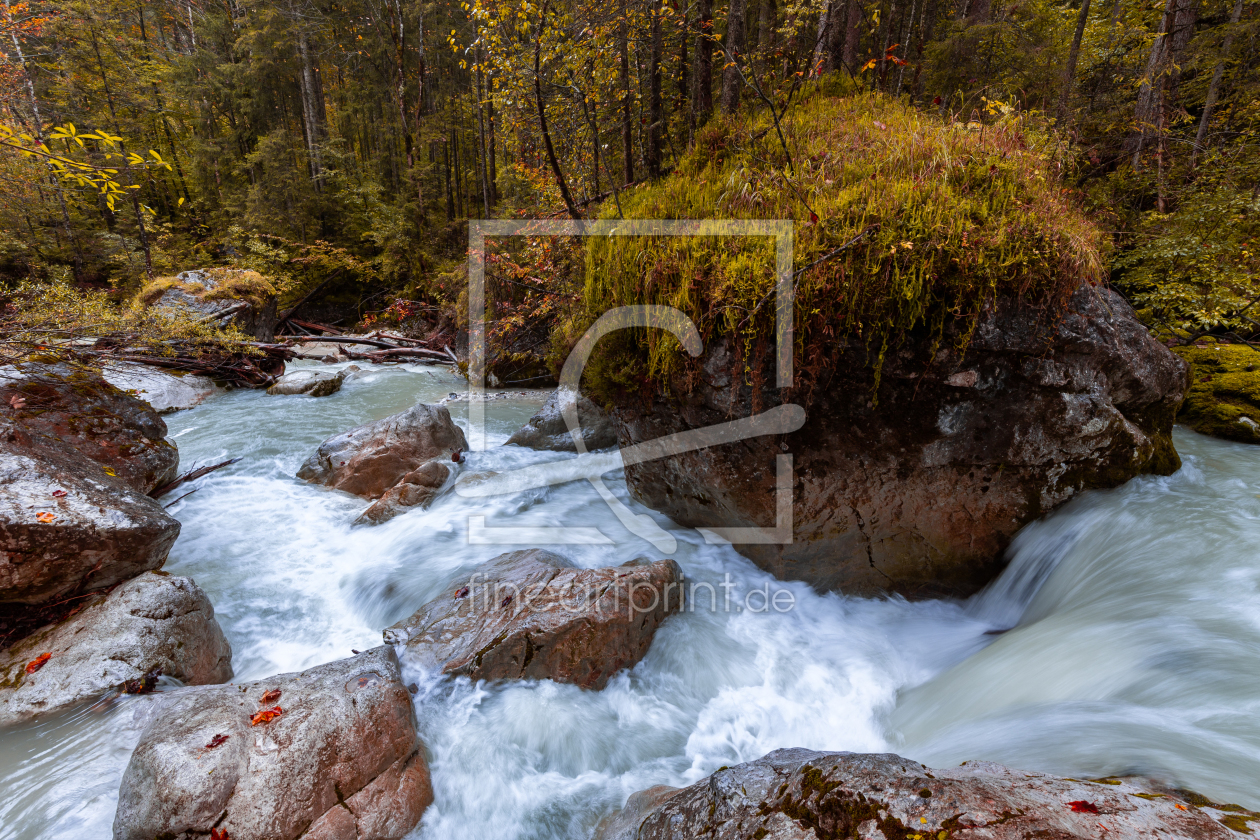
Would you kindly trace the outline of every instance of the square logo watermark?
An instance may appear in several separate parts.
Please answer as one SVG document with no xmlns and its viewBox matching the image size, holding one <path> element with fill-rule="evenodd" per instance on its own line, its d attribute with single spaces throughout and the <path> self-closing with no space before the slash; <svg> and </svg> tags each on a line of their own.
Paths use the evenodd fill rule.
<svg viewBox="0 0 1260 840">
<path fill-rule="evenodd" d="M 793 248 L 795 231 L 791 220 L 651 220 L 647 219 L 587 220 L 538 219 L 534 220 L 469 220 L 469 366 L 468 437 L 472 452 L 486 449 L 486 239 L 510 237 L 770 237 L 775 243 L 774 323 L 776 387 L 787 388 L 793 385 L 794 305 Z M 457 484 L 456 492 L 465 497 L 486 497 L 586 479 L 626 529 L 668 554 L 676 550 L 676 540 L 646 515 L 635 514 L 605 486 L 602 476 L 627 466 L 759 436 L 784 434 L 801 428 L 805 410 L 796 404 L 783 404 L 749 417 L 661 437 L 614 452 L 588 453 L 581 432 L 575 399 L 562 402 L 562 414 L 577 447 L 577 458 L 504 472 Z M 577 343 L 563 366 L 558 387 L 577 394 L 583 369 L 600 338 L 623 328 L 649 328 L 669 331 L 693 357 L 704 352 L 696 325 L 679 309 L 661 305 L 619 306 L 602 314 Z M 776 455 L 776 521 L 774 527 L 739 527 L 699 529 L 709 544 L 786 544 L 792 542 L 792 454 Z M 594 526 L 547 527 L 486 525 L 486 516 L 471 515 L 468 520 L 470 544 L 613 544 L 613 540 Z"/>
</svg>

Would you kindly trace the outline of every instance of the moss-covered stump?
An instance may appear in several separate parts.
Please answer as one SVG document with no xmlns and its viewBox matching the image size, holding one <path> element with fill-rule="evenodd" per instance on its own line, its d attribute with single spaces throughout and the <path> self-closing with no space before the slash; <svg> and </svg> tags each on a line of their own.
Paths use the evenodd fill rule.
<svg viewBox="0 0 1260 840">
<path fill-rule="evenodd" d="M 1174 352 L 1190 364 L 1190 387 L 1177 417 L 1178 421 L 1203 434 L 1241 442 L 1260 443 L 1260 352 L 1243 345 L 1214 344 L 1206 346 L 1175 347 Z"/>
</svg>

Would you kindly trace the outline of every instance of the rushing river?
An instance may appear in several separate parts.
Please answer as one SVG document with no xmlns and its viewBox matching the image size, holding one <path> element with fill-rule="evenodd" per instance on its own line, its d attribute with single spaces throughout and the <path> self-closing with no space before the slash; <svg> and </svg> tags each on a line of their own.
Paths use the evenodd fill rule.
<svg viewBox="0 0 1260 840">
<path fill-rule="evenodd" d="M 1175 438 L 1186 467 L 1170 478 L 1142 477 L 1117 490 L 1089 493 L 1018 535 L 1010 568 L 985 592 L 967 602 L 851 599 L 772 579 L 728 547 L 707 545 L 697 533 L 651 515 L 678 539 L 676 558 L 691 581 L 718 585 L 718 610 L 705 595 L 664 624 L 644 661 L 597 693 L 548 682 L 478 685 L 408 670 L 437 795 L 415 837 L 449 840 L 523 838 L 587 840 L 601 817 L 635 791 L 659 783 L 681 785 L 780 747 L 896 752 L 941 767 L 980 757 L 1022 768 L 1088 777 L 1125 773 L 1154 774 L 1217 798 L 1260 809 L 1260 448 L 1213 440 L 1179 429 Z M 374 370 L 329 398 L 273 397 L 252 390 L 223 393 L 195 409 L 166 417 L 184 468 L 240 455 L 242 462 L 200 480 L 197 491 L 170 508 L 184 526 L 166 569 L 193 577 L 208 594 L 232 646 L 237 680 L 307 668 L 379 644 L 381 628 L 409 614 L 470 568 L 514 546 L 468 544 L 468 515 L 484 515 L 488 526 L 598 525 L 617 545 L 556 547 L 577 564 L 593 568 L 660 553 L 625 530 L 587 482 L 579 482 L 488 500 L 445 496 L 430 511 L 411 511 L 381 526 L 350 528 L 365 502 L 297 481 L 294 471 L 321 440 L 346 428 L 463 390 L 463 382 L 442 368 L 407 366 Z M 108 838 L 122 771 L 159 696 L 123 698 L 0 736 L 0 838 Z M 556 459 L 555 454 L 498 446 L 536 410 L 546 395 L 487 402 L 488 450 L 470 455 L 471 469 L 502 469 Z M 789 590 L 796 603 L 791 610 L 760 609 L 767 591 Z M 466 402 L 449 404 L 456 421 L 465 424 Z M 609 478 L 609 488 L 626 500 L 625 480 Z M 720 584 L 728 582 L 730 609 L 723 609 Z"/>
</svg>

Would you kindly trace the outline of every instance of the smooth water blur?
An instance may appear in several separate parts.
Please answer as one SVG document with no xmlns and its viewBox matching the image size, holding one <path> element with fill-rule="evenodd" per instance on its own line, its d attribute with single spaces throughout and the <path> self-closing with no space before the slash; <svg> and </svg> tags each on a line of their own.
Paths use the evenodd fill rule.
<svg viewBox="0 0 1260 840">
<path fill-rule="evenodd" d="M 651 515 L 679 541 L 675 558 L 699 590 L 688 611 L 665 622 L 645 660 L 597 693 L 547 681 L 486 684 L 438 678 L 406 663 L 437 795 L 417 838 L 587 838 L 600 819 L 632 792 L 657 783 L 682 784 L 782 746 L 897 752 L 937 765 L 984 757 L 1021 767 L 1087 775 L 1134 771 L 1162 774 L 1212 795 L 1256 806 L 1260 780 L 1260 598 L 1255 587 L 1260 571 L 1260 488 L 1251 480 L 1260 450 L 1177 433 L 1186 468 L 1169 479 L 1140 479 L 1115 492 L 1092 493 L 1020 534 L 1009 571 L 987 592 L 967 603 L 853 599 L 771 579 L 729 547 L 706 545 L 697 533 Z M 256 391 L 229 392 L 166 419 L 185 468 L 238 456 L 244 460 L 196 482 L 197 491 L 170 508 L 184 526 L 166 569 L 193 577 L 207 591 L 233 647 L 237 680 L 302 669 L 380 644 L 380 629 L 405 616 L 482 561 L 522 545 L 468 545 L 468 516 L 484 516 L 489 527 L 597 525 L 616 545 L 551 547 L 584 567 L 611 565 L 659 552 L 624 530 L 588 483 L 580 482 L 486 500 L 447 495 L 427 511 L 410 511 L 379 527 L 350 527 L 367 502 L 295 480 L 296 468 L 328 435 L 464 389 L 463 381 L 438 367 L 375 368 L 328 398 L 272 397 Z M 159 697 L 126 697 L 0 737 L 0 788 L 0 838 L 108 837 L 121 771 Z M 504 470 L 560 457 L 499 445 L 541 405 L 545 392 L 487 402 L 489 450 L 471 454 L 469 468 Z M 759 611 L 767 587 L 792 593 L 794 609 Z M 448 405 L 462 425 L 468 404 Z M 606 483 L 626 501 L 624 479 Z"/>
</svg>

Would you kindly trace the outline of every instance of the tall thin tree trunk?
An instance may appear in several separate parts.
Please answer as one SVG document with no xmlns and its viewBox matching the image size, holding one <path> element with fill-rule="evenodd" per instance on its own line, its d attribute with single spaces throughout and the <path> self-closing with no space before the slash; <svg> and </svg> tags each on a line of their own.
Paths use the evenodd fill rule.
<svg viewBox="0 0 1260 840">
<path fill-rule="evenodd" d="M 1090 7 L 1090 0 L 1082 0 L 1075 31 L 1063 77 L 1062 86 L 1058 110 L 1058 120 L 1061 125 L 1067 122 L 1068 112 L 1083 35 L 1087 24 Z"/>
<path fill-rule="evenodd" d="M 848 0 L 848 11 L 844 39 L 842 59 L 844 64 L 850 73 L 857 73 L 858 54 L 861 32 L 861 23 L 863 15 L 863 9 L 861 0 Z"/>
<path fill-rule="evenodd" d="M 775 45 L 775 37 L 776 9 L 774 0 L 760 0 L 758 12 L 758 50 L 762 57 L 761 65 L 763 69 L 768 63 L 770 55 Z M 831 0 L 836 3 L 839 0 Z"/>
<path fill-rule="evenodd" d="M 322 127 L 319 116 L 320 111 L 317 93 L 317 82 L 315 69 L 312 61 L 308 35 L 304 26 L 299 24 L 297 34 L 297 45 L 301 62 L 300 83 L 303 117 L 303 125 L 309 160 L 309 170 L 318 192 L 322 183 L 322 163 L 320 149 L 322 139 Z"/>
<path fill-rule="evenodd" d="M 535 43 L 533 72 L 534 90 L 540 129 L 548 160 L 567 211 L 572 219 L 580 219 L 580 217 L 559 164 L 554 148 L 546 117 L 541 84 L 541 42 L 548 6 L 544 4 Z"/>
<path fill-rule="evenodd" d="M 724 113 L 733 113 L 739 106 L 743 83 L 738 64 L 744 57 L 746 0 L 730 0 L 728 15 L 724 62 L 725 64 L 722 77 L 721 106 Z"/>
<path fill-rule="evenodd" d="M 1230 19 L 1230 26 L 1222 45 L 1221 55 L 1214 69 L 1213 76 L 1210 82 L 1203 110 L 1197 131 L 1191 159 L 1191 168 L 1196 166 L 1199 153 L 1204 149 L 1208 126 L 1217 100 L 1225 68 L 1232 46 L 1236 27 L 1240 20 L 1243 7 L 1243 0 L 1236 0 Z"/>
<path fill-rule="evenodd" d="M 621 129 L 623 152 L 624 184 L 628 185 L 634 182 L 632 118 L 632 97 L 630 85 L 628 43 L 627 5 L 626 0 L 620 0 L 620 18 L 618 37 L 620 58 L 619 79 L 623 91 L 622 102 L 622 120 Z"/>
<path fill-rule="evenodd" d="M 693 128 L 698 128 L 708 120 L 712 113 L 713 9 L 713 0 L 698 0 L 698 18 L 697 23 L 698 33 L 695 46 L 695 60 L 693 108 L 692 120 Z"/>
<path fill-rule="evenodd" d="M 661 131 L 663 118 L 662 107 L 662 83 L 661 74 L 662 42 L 660 0 L 652 0 L 650 14 L 649 91 L 648 135 L 645 162 L 649 176 L 653 178 L 659 177 L 662 157 L 661 144 Z"/>
</svg>

